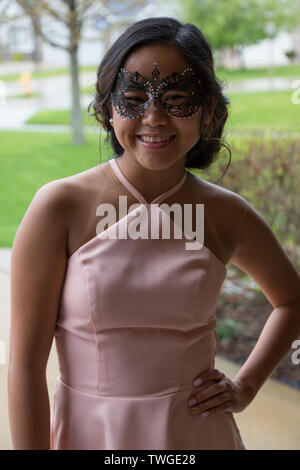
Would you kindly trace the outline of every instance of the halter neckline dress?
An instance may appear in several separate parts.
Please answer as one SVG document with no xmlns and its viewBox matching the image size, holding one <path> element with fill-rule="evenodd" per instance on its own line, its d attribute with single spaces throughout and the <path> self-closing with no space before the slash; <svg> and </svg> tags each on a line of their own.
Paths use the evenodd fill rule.
<svg viewBox="0 0 300 470">
<path fill-rule="evenodd" d="M 205 246 L 199 250 L 185 250 L 186 238 L 139 238 L 121 237 L 130 227 L 129 221 L 142 214 L 147 230 L 151 229 L 150 208 L 162 213 L 159 204 L 180 189 L 186 180 L 187 171 L 178 183 L 149 203 L 125 177 L 117 164 L 117 158 L 108 161 L 121 184 L 138 200 L 136 208 L 80 247 L 69 257 L 62 289 L 55 333 L 55 339 L 60 374 L 56 381 L 51 418 L 51 450 L 181 450 L 246 449 L 232 413 L 228 412 L 204 418 L 191 414 L 187 401 L 194 389 L 192 382 L 197 375 L 214 367 L 217 342 L 215 310 L 221 288 L 226 275 L 226 266 Z"/>
</svg>

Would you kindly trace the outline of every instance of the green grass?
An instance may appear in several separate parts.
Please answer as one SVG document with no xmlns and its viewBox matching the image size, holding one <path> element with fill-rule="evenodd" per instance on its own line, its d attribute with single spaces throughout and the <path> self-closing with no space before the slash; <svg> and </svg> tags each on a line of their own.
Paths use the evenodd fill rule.
<svg viewBox="0 0 300 470">
<path fill-rule="evenodd" d="M 233 130 L 265 130 L 299 131 L 300 105 L 292 103 L 292 95 L 295 90 L 291 90 L 248 93 L 232 93 L 228 94 L 231 101 L 229 112 L 229 118 L 226 127 Z"/>
<path fill-rule="evenodd" d="M 254 78 L 269 78 L 269 68 L 264 67 L 260 68 L 242 69 L 231 70 L 220 67 L 216 69 L 216 76 L 222 80 L 231 81 L 239 81 Z M 278 66 L 274 67 L 274 77 L 291 78 L 300 78 L 300 64 L 293 64 L 295 65 L 282 66 Z"/>
<path fill-rule="evenodd" d="M 70 110 L 45 110 L 37 113 L 26 121 L 29 124 L 43 124 L 64 125 L 69 125 L 71 122 L 71 114 Z M 82 116 L 84 125 L 96 125 L 96 121 L 95 118 L 88 116 L 87 109 L 82 109 Z"/>
<path fill-rule="evenodd" d="M 94 99 L 95 91 L 95 85 L 93 84 L 87 87 L 84 87 L 80 88 L 80 93 L 83 95 L 90 95 L 92 101 L 93 97 Z"/>
<path fill-rule="evenodd" d="M 229 117 L 226 126 L 229 130 L 270 130 L 299 131 L 300 104 L 292 104 L 292 94 L 295 90 L 292 89 L 284 91 L 244 93 L 228 93 L 231 103 L 229 110 Z M 70 124 L 70 112 L 67 110 L 46 110 L 38 113 L 29 119 L 27 122 L 33 124 L 62 124 L 66 125 Z M 84 124 L 89 125 L 97 126 L 95 119 L 87 114 L 87 110 L 83 109 L 82 112 Z"/>
<path fill-rule="evenodd" d="M 10 99 L 23 99 L 38 98 L 42 97 L 42 94 L 40 93 L 30 93 L 29 95 L 23 94 L 14 95 L 10 95 L 6 98 L 9 102 Z"/>
<path fill-rule="evenodd" d="M 71 134 L 60 134 L 9 132 L 0 132 L 1 145 L 0 162 L 1 183 L 0 188 L 0 246 L 11 246 L 14 236 L 28 206 L 37 190 L 45 183 L 81 172 L 100 163 L 99 144 L 99 138 L 97 134 L 86 134 L 86 143 L 81 146 L 71 146 Z M 109 152 L 106 145 L 101 152 L 101 162 L 105 161 Z"/>
</svg>

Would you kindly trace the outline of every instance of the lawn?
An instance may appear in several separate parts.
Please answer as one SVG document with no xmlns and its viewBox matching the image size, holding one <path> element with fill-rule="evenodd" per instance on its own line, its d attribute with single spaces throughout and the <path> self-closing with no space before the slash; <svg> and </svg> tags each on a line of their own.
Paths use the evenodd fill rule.
<svg viewBox="0 0 300 470">
<path fill-rule="evenodd" d="M 73 146 L 69 144 L 71 139 L 69 134 L 6 132 L 0 132 L 2 150 L 0 154 L 0 172 L 1 176 L 0 197 L 0 246 L 11 246 L 17 228 L 29 204 L 38 188 L 47 182 L 81 172 L 100 163 L 99 138 L 97 134 L 86 134 L 86 144 L 79 146 Z M 101 162 L 105 161 L 107 154 L 107 147 L 104 146 L 101 152 Z"/>
<path fill-rule="evenodd" d="M 62 125 L 69 125 L 71 122 L 71 110 L 46 110 L 40 111 L 34 115 L 29 119 L 28 119 L 26 123 L 31 124 L 39 124 Z M 87 109 L 82 109 L 82 116 L 84 125 L 97 126 L 97 122 L 94 117 L 88 116 Z"/>
<path fill-rule="evenodd" d="M 266 130 L 299 131 L 300 103 L 298 105 L 292 102 L 292 96 L 295 90 L 291 89 L 292 90 L 243 93 L 230 93 L 228 96 L 230 100 L 230 112 L 227 125 L 228 129 L 237 130 Z"/>
<path fill-rule="evenodd" d="M 240 81 L 248 79 L 265 78 L 270 78 L 270 72 L 269 68 L 264 67 L 247 69 L 241 69 L 231 70 L 220 67 L 216 69 L 216 74 L 219 79 L 229 81 Z M 274 77 L 291 78 L 300 78 L 300 64 L 293 64 L 295 65 L 282 66 L 278 66 L 274 67 Z"/>
</svg>

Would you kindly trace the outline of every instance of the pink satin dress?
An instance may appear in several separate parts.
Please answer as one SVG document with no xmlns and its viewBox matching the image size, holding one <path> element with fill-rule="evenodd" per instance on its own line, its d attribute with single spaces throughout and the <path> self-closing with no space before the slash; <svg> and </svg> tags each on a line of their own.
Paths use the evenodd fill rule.
<svg viewBox="0 0 300 470">
<path fill-rule="evenodd" d="M 187 171 L 176 185 L 149 203 L 125 177 L 118 166 L 116 157 L 109 161 L 118 179 L 138 201 L 137 207 L 103 232 L 97 235 L 79 248 L 69 257 L 62 293 L 55 335 L 60 374 L 56 381 L 51 419 L 51 449 L 60 450 L 177 450 L 246 449 L 232 413 L 225 412 L 217 416 L 203 417 L 191 414 L 187 401 L 194 389 L 192 382 L 197 375 L 213 367 L 217 347 L 216 320 L 215 311 L 221 288 L 227 272 L 225 265 L 205 246 L 198 250 L 185 250 L 185 238 L 121 238 L 120 233 L 126 233 L 128 222 L 143 211 L 145 217 L 150 214 L 151 205 L 160 212 L 159 204 L 180 189 L 186 179 Z"/>
</svg>

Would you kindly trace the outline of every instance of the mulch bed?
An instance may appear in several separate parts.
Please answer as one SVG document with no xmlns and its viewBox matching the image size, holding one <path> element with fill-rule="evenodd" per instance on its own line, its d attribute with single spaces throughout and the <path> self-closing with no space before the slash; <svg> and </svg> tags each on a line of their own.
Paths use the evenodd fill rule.
<svg viewBox="0 0 300 470">
<path fill-rule="evenodd" d="M 217 328 L 219 339 L 217 354 L 220 356 L 233 361 L 239 364 L 243 364 L 247 360 L 257 341 L 269 315 L 272 311 L 273 307 L 262 292 L 257 286 L 253 287 L 254 282 L 244 275 L 242 280 L 241 275 L 238 270 L 234 268 L 229 270 L 223 285 L 216 313 L 217 317 Z M 279 380 L 300 390 L 300 364 L 293 364 L 292 359 L 292 355 L 295 350 L 291 348 L 288 353 L 269 377 Z"/>
</svg>

